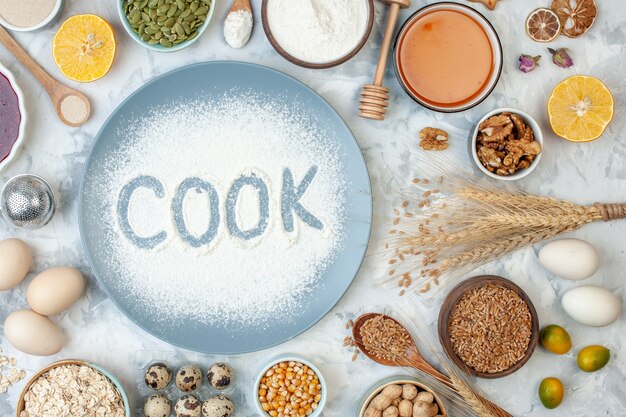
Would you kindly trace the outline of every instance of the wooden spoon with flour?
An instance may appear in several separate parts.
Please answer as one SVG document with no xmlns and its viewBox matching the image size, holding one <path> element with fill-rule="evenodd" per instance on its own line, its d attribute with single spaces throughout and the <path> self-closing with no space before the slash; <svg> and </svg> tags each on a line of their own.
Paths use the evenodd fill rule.
<svg viewBox="0 0 626 417">
<path fill-rule="evenodd" d="M 253 14 L 250 0 L 235 0 L 226 17 L 224 24 L 224 36 L 228 44 L 232 47 L 237 49 L 243 47 L 248 41 L 251 35 L 253 24 Z"/>
<path fill-rule="evenodd" d="M 42 68 L 32 58 L 10 35 L 1 25 L 0 27 L 0 42 L 39 80 L 50 97 L 56 112 L 60 120 L 65 124 L 72 127 L 77 127 L 85 123 L 88 119 L 91 113 L 91 106 L 89 101 L 86 96 L 79 92 L 64 85 L 54 79 Z"/>
</svg>

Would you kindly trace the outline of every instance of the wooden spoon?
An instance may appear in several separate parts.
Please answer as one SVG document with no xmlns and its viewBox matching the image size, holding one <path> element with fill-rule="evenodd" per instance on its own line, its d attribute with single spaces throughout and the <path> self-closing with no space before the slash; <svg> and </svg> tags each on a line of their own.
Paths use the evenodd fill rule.
<svg viewBox="0 0 626 417">
<path fill-rule="evenodd" d="M 229 14 L 241 10 L 246 11 L 252 14 L 252 7 L 250 1 L 251 0 L 234 0 L 233 4 L 230 9 L 228 13 Z"/>
<path fill-rule="evenodd" d="M 380 0 L 389 6 L 388 18 L 379 54 L 379 58 L 375 74 L 373 83 L 364 85 L 361 95 L 359 110 L 359 116 L 375 120 L 383 120 L 387 111 L 389 95 L 389 89 L 382 85 L 392 41 L 400 9 L 409 7 L 412 0 Z"/>
<path fill-rule="evenodd" d="M 224 26 L 224 36 L 231 47 L 237 49 L 241 48 L 247 44 L 252 33 L 252 25 L 250 28 L 250 32 L 245 34 L 247 35 L 243 38 L 230 39 L 227 35 L 228 17 L 232 14 L 240 11 L 249 13 L 250 16 L 253 16 L 252 7 L 249 0 L 234 0 L 234 1 L 226 17 L 226 20 Z"/>
<path fill-rule="evenodd" d="M 362 341 L 360 330 L 367 320 L 382 315 L 378 313 L 368 313 L 359 317 L 355 322 L 353 328 L 353 338 L 356 345 L 366 356 L 375 362 L 385 366 L 400 367 L 408 366 L 430 375 L 445 385 L 458 392 L 458 390 L 454 385 L 450 378 L 439 371 L 431 365 L 424 359 L 411 335 L 410 342 L 403 357 L 398 358 L 397 362 L 379 358 L 369 353 L 365 348 Z M 474 395 L 499 417 L 512 417 L 512 415 L 478 394 L 474 393 Z M 403 328 L 409 335 L 409 333 L 403 325 L 393 318 L 383 314 L 383 318 L 392 320 Z"/>
<path fill-rule="evenodd" d="M 38 79 L 48 94 L 59 118 L 63 123 L 69 126 L 76 127 L 85 123 L 88 119 L 91 113 L 91 106 L 89 100 L 83 94 L 64 85 L 54 79 L 34 61 L 30 55 L 18 44 L 2 26 L 0 26 L 0 42 Z M 62 111 L 62 103 L 66 100 L 70 100 L 65 102 L 64 107 L 72 107 L 76 108 L 77 104 L 80 106 L 77 110 L 81 111 L 79 119 L 68 120 L 68 116 L 64 115 Z"/>
</svg>

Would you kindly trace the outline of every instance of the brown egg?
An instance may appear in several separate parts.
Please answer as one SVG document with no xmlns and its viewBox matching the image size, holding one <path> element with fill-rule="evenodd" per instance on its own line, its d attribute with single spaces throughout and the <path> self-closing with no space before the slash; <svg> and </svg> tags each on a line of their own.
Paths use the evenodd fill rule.
<svg viewBox="0 0 626 417">
<path fill-rule="evenodd" d="M 4 323 L 4 333 L 9 343 L 22 352 L 33 355 L 42 356 L 47 356 L 52 355 L 60 351 L 63 347 L 65 343 L 65 337 L 61 329 L 50 319 L 31 310 L 20 310 L 12 313 L 7 317 Z"/>
<path fill-rule="evenodd" d="M 32 258 L 32 249 L 25 243 L 18 239 L 8 239 L 0 241 L 0 291 L 7 290 L 15 287 L 23 280 L 31 266 Z"/>
<path fill-rule="evenodd" d="M 37 275 L 28 286 L 26 298 L 31 308 L 36 312 L 46 316 L 58 314 L 64 311 L 80 298 L 85 288 L 85 282 L 81 273 L 77 269 L 66 267 L 58 267 L 46 270 Z"/>
</svg>

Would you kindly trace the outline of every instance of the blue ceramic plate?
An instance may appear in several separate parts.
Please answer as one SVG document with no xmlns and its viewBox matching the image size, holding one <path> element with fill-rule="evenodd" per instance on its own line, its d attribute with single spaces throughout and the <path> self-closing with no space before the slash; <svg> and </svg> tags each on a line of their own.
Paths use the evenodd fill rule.
<svg viewBox="0 0 626 417">
<path fill-rule="evenodd" d="M 98 133 L 85 164 L 79 198 L 79 221 L 81 237 L 88 260 L 100 284 L 124 314 L 146 331 L 174 345 L 200 352 L 218 354 L 235 354 L 261 350 L 284 342 L 300 334 L 320 320 L 336 305 L 353 281 L 364 258 L 371 230 L 372 210 L 371 189 L 367 169 L 358 145 L 350 130 L 334 109 L 310 88 L 283 73 L 264 67 L 246 63 L 217 61 L 197 64 L 178 69 L 153 80 L 136 91 L 115 110 Z M 344 231 L 345 235 L 344 243 L 329 265 L 321 272 L 316 285 L 294 318 L 274 317 L 267 327 L 244 326 L 236 331 L 206 323 L 164 322 L 158 320 L 124 293 L 124 287 L 119 284 L 118 276 L 110 266 L 114 263 L 107 249 L 113 242 L 109 241 L 106 222 L 101 221 L 103 208 L 98 195 L 90 190 L 98 189 L 99 171 L 103 161 L 112 155 L 121 154 L 126 138 L 123 133 L 129 114 L 142 114 L 154 107 L 162 106 L 195 96 L 200 89 L 206 100 L 217 99 L 234 90 L 248 91 L 259 96 L 270 97 L 294 108 L 305 109 L 300 116 L 314 122 L 317 128 L 327 137 L 332 139 L 343 158 L 343 168 L 350 185 L 345 192 L 346 203 Z"/>
</svg>

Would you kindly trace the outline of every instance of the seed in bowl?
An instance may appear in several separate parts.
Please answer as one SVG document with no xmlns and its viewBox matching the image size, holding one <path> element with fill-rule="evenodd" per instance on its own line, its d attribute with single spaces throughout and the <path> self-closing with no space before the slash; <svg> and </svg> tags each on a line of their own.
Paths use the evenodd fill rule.
<svg viewBox="0 0 626 417">
<path fill-rule="evenodd" d="M 195 390 L 201 386 L 202 380 L 202 372 L 198 366 L 192 365 L 185 365 L 179 369 L 176 375 L 176 385 L 181 391 L 186 392 L 190 392 Z"/>
<path fill-rule="evenodd" d="M 267 412 L 271 417 L 287 416 L 291 417 L 311 415 L 318 407 L 322 397 L 322 388 L 318 376 L 313 369 L 299 362 L 293 361 L 277 363 L 266 371 L 260 382 L 258 389 L 258 396 L 263 410 Z"/>
<path fill-rule="evenodd" d="M 454 307 L 450 315 L 448 328 L 451 344 L 456 354 L 465 364 L 481 373 L 495 373 L 502 372 L 512 367 L 524 357 L 529 347 L 532 333 L 532 318 L 528 304 L 515 291 L 499 285 L 489 284 L 474 289 L 468 290 Z"/>
<path fill-rule="evenodd" d="M 200 417 L 202 412 L 202 403 L 194 396 L 190 394 L 186 394 L 181 397 L 176 403 L 174 408 L 175 416 L 178 417 Z"/>
<path fill-rule="evenodd" d="M 202 413 L 204 417 L 231 417 L 234 412 L 235 408 L 233 402 L 227 397 L 222 395 L 218 395 L 209 398 L 203 403 L 202 408 Z"/>
<path fill-rule="evenodd" d="M 144 377 L 145 382 L 148 387 L 157 390 L 161 390 L 165 389 L 170 382 L 172 377 L 172 372 L 166 364 L 162 363 L 155 363 L 150 366 L 146 371 Z"/>
<path fill-rule="evenodd" d="M 124 0 L 123 7 L 127 19 L 133 31 L 145 42 L 151 45 L 159 45 L 168 48 L 196 37 L 200 28 L 207 18 L 211 5 L 211 0 Z"/>
<path fill-rule="evenodd" d="M 488 118 L 480 124 L 476 144 L 477 155 L 480 162 L 486 169 L 497 175 L 506 176 L 513 175 L 518 171 L 529 167 L 542 150 L 541 144 L 535 140 L 533 129 L 526 123 L 522 117 L 514 113 L 504 112 Z"/>
</svg>

